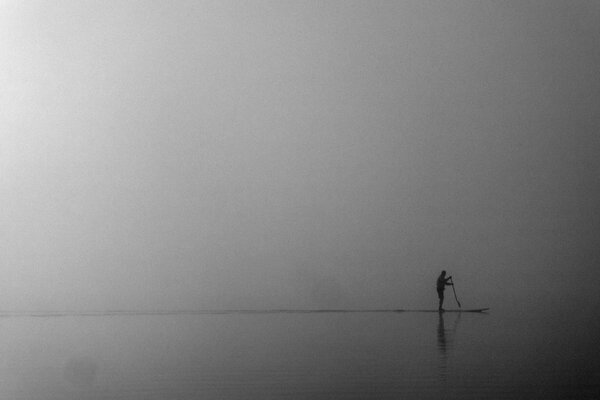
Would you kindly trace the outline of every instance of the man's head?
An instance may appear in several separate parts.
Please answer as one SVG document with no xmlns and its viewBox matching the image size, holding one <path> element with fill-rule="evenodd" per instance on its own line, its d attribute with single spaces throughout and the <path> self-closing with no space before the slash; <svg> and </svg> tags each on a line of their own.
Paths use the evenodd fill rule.
<svg viewBox="0 0 600 400">
<path fill-rule="evenodd" d="M 441 275 L 444 276 L 446 275 L 446 271 L 444 270 L 442 270 Z"/>
</svg>

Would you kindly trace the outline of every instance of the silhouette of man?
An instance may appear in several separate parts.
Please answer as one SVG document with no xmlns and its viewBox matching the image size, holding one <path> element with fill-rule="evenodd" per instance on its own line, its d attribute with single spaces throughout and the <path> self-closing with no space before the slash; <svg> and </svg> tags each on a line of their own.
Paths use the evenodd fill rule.
<svg viewBox="0 0 600 400">
<path fill-rule="evenodd" d="M 447 271 L 443 270 L 437 280 L 437 291 L 439 299 L 439 306 L 438 310 L 443 313 L 444 309 L 442 307 L 444 299 L 444 294 L 445 286 L 449 285 L 453 285 L 453 283 L 449 282 L 452 278 L 450 275 L 447 279 L 445 276 L 446 276 L 446 272 Z"/>
</svg>

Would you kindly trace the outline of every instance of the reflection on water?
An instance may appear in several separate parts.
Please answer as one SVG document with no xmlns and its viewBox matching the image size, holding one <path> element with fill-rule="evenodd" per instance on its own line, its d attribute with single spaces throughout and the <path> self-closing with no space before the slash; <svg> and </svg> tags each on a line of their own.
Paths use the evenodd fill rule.
<svg viewBox="0 0 600 400">
<path fill-rule="evenodd" d="M 379 399 L 429 399 L 594 398 L 588 394 L 598 392 L 599 367 L 595 337 L 582 335 L 582 330 L 547 329 L 547 321 L 514 321 L 494 315 L 472 314 L 401 313 L 353 314 L 184 315 L 36 318 L 0 318 L 0 399 L 65 400 L 125 399 L 129 400 L 176 399 Z"/>
<path fill-rule="evenodd" d="M 440 366 L 439 370 L 441 379 L 445 382 L 447 378 L 447 365 L 446 332 L 444 324 L 444 317 L 443 313 L 439 313 L 438 328 L 437 334 L 438 340 L 438 347 L 440 354 Z"/>
<path fill-rule="evenodd" d="M 445 313 L 438 313 L 437 340 L 437 345 L 439 353 L 439 361 L 440 359 L 439 368 L 440 378 L 443 384 L 447 381 L 448 373 L 448 357 L 449 359 L 448 350 L 452 348 L 455 335 L 461 317 L 461 313 L 455 313 L 453 320 L 453 324 L 451 329 L 447 329 L 445 326 Z"/>
</svg>

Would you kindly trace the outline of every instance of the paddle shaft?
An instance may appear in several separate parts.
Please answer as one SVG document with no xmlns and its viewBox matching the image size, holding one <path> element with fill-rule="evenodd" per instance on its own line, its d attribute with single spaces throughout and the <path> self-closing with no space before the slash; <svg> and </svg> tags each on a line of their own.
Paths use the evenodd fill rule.
<svg viewBox="0 0 600 400">
<path fill-rule="evenodd" d="M 458 299 L 456 294 L 455 287 L 453 280 L 454 279 L 451 279 L 453 291 L 455 298 L 456 301 L 460 309 L 461 308 L 462 308 L 460 303 Z"/>
</svg>

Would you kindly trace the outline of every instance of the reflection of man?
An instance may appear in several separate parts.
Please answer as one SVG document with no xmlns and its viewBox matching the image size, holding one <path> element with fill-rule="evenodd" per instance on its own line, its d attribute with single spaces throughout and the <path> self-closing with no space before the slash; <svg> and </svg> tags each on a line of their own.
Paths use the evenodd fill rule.
<svg viewBox="0 0 600 400">
<path fill-rule="evenodd" d="M 439 314 L 438 329 L 438 347 L 442 354 L 445 354 L 446 350 L 446 340 L 444 322 L 444 318 L 442 313 Z"/>
<path fill-rule="evenodd" d="M 455 344 L 454 341 L 454 337 L 461 317 L 461 313 L 457 313 L 456 318 L 450 329 L 446 328 L 444 319 L 447 317 L 444 312 L 438 313 L 437 338 L 437 346 L 439 358 L 439 369 L 440 379 L 442 383 L 446 383 L 448 376 L 448 359 L 451 354 Z M 445 398 L 445 396 L 440 396 L 440 398 Z"/>
<path fill-rule="evenodd" d="M 442 307 L 444 299 L 444 294 L 445 286 L 448 285 L 452 285 L 454 284 L 449 282 L 452 278 L 451 276 L 447 278 L 444 276 L 446 276 L 446 272 L 447 271 L 443 270 L 437 280 L 437 291 L 439 299 L 439 306 L 438 310 L 442 312 L 444 311 Z"/>
</svg>

